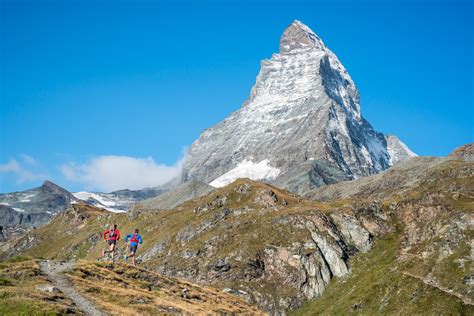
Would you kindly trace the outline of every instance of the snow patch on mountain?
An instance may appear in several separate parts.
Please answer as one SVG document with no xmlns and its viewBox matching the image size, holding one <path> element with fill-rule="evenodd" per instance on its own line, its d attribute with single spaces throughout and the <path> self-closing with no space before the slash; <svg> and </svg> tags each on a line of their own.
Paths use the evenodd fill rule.
<svg viewBox="0 0 474 316">
<path fill-rule="evenodd" d="M 90 192 L 80 191 L 82 192 L 78 192 L 72 193 L 77 199 L 82 200 L 90 204 L 92 204 L 96 206 L 101 207 L 109 211 L 117 213 L 125 212 L 126 210 L 121 209 L 116 207 L 118 207 L 119 206 L 117 202 L 107 198 L 105 196 Z"/>
<path fill-rule="evenodd" d="M 103 205 L 108 206 L 115 206 L 116 204 L 115 202 L 106 200 L 97 194 L 89 192 L 81 191 L 82 192 L 71 193 L 77 198 L 86 201 L 90 199 L 93 199 L 97 201 Z"/>
<path fill-rule="evenodd" d="M 239 178 L 249 178 L 252 180 L 273 179 L 277 177 L 280 173 L 280 169 L 273 167 L 269 165 L 269 161 L 266 159 L 256 163 L 249 160 L 245 160 L 239 163 L 236 167 L 225 173 L 211 182 L 210 185 L 217 188 L 225 186 L 231 183 Z"/>
<path fill-rule="evenodd" d="M 31 202 L 31 198 L 35 197 L 37 195 L 35 194 L 29 194 L 25 196 L 18 202 Z"/>
</svg>

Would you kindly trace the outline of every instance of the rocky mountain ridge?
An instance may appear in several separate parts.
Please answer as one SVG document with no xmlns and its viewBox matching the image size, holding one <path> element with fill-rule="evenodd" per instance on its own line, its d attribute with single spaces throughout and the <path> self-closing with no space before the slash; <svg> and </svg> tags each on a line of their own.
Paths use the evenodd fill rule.
<svg viewBox="0 0 474 316">
<path fill-rule="evenodd" d="M 69 192 L 50 181 L 45 181 L 42 186 L 21 192 L 17 192 L 0 194 L 0 211 L 2 215 L 0 218 L 0 225 L 5 226 L 13 225 L 34 226 L 40 226 L 48 222 L 52 217 L 65 209 L 68 205 L 78 200 Z"/>
</svg>

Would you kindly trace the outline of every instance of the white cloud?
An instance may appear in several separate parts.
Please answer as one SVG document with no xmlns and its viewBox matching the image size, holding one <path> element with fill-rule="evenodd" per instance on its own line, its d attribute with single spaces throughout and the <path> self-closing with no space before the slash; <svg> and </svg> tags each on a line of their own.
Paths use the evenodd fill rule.
<svg viewBox="0 0 474 316">
<path fill-rule="evenodd" d="M 0 165 L 0 172 L 2 173 L 13 172 L 17 172 L 20 168 L 18 162 L 15 160 L 10 160 L 8 163 Z"/>
<path fill-rule="evenodd" d="M 15 178 L 17 183 L 21 184 L 22 183 L 34 181 L 40 179 L 44 179 L 48 177 L 46 174 L 39 172 L 35 172 L 27 169 L 19 162 L 15 159 L 11 159 L 10 161 L 4 164 L 0 164 L 0 174 L 4 173 L 5 174 L 12 174 Z M 29 156 L 27 157 L 33 160 L 27 161 L 28 164 L 31 164 L 31 161 L 34 161 L 34 164 L 36 164 L 36 160 Z M 22 158 L 26 161 L 24 157 Z"/>
<path fill-rule="evenodd" d="M 130 189 L 134 190 L 149 187 L 154 187 L 165 183 L 176 177 L 180 176 L 184 159 L 180 159 L 176 164 L 172 165 L 157 164 L 152 157 L 142 158 L 108 155 L 104 156 L 95 157 L 83 164 L 70 163 L 62 165 L 60 168 L 61 173 L 67 180 L 84 184 L 88 190 L 112 191 L 122 189 Z"/>
</svg>

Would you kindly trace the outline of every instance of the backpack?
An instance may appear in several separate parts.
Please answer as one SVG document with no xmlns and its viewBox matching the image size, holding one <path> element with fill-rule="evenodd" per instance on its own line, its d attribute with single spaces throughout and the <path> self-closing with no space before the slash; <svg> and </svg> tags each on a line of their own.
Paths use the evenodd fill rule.
<svg viewBox="0 0 474 316">
<path fill-rule="evenodd" d="M 134 233 L 131 238 L 130 241 L 130 242 L 134 242 L 138 243 L 137 233 Z"/>
<path fill-rule="evenodd" d="M 115 229 L 111 229 L 109 233 L 109 238 L 112 237 L 116 236 L 115 235 L 114 232 L 115 234 Z"/>
</svg>

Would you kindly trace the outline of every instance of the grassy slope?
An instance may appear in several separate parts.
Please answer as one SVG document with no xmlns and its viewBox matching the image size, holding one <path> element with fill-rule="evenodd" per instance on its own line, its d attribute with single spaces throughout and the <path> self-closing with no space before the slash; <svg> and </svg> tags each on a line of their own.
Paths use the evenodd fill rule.
<svg viewBox="0 0 474 316">
<path fill-rule="evenodd" d="M 472 315 L 474 311 L 473 306 L 465 305 L 457 298 L 431 286 L 425 284 L 419 280 L 403 274 L 397 262 L 397 251 L 400 245 L 400 232 L 387 236 L 377 241 L 373 250 L 365 254 L 361 254 L 351 259 L 352 273 L 348 278 L 340 278 L 331 282 L 325 293 L 318 299 L 308 303 L 302 308 L 294 312 L 293 315 L 342 315 L 354 313 L 365 315 L 387 314 L 418 315 Z"/>
<path fill-rule="evenodd" d="M 446 239 L 428 235 L 433 231 L 451 231 L 449 225 L 455 216 L 472 216 L 474 180 L 472 176 L 472 165 L 453 160 L 431 169 L 426 176 L 427 181 L 421 181 L 418 186 L 400 196 L 396 196 L 382 202 L 387 208 L 394 203 L 400 205 L 397 214 L 404 225 L 415 225 L 419 233 L 427 233 L 425 242 L 416 244 L 404 255 L 410 255 L 407 260 L 395 261 L 394 257 L 400 255 L 400 248 L 406 240 L 406 226 L 398 235 L 376 241 L 376 248 L 368 253 L 354 258 L 350 263 L 354 274 L 349 279 L 332 282 L 322 297 L 306 306 L 301 312 L 312 314 L 324 311 L 328 313 L 346 313 L 356 311 L 368 314 L 376 312 L 393 313 L 428 313 L 438 311 L 456 314 L 472 312 L 471 307 L 463 307 L 460 300 L 433 287 L 426 285 L 420 280 L 400 273 L 407 272 L 422 278 L 434 276 L 441 285 L 465 294 L 469 286 L 462 283 L 461 278 L 466 276 L 472 268 L 469 262 L 463 264 L 469 256 L 470 248 L 468 242 L 473 238 L 472 229 L 458 232 L 459 240 L 450 245 L 453 254 L 442 258 L 438 255 L 446 244 Z M 78 258 L 95 259 L 105 243 L 91 241 L 90 237 L 105 229 L 108 224 L 117 222 L 123 234 L 139 226 L 146 241 L 139 251 L 147 250 L 157 242 L 171 240 L 165 253 L 159 254 L 146 264 L 152 266 L 164 259 L 174 266 L 193 265 L 193 259 L 183 261 L 178 254 L 184 249 L 176 239 L 176 234 L 186 225 L 196 226 L 214 216 L 215 211 L 195 212 L 193 208 L 211 203 L 217 196 L 227 194 L 230 202 L 226 207 L 237 209 L 246 207 L 252 210 L 235 218 L 226 219 L 227 226 L 222 226 L 215 230 L 206 231 L 188 243 L 185 248 L 193 250 L 199 249 L 205 240 L 217 235 L 222 239 L 216 257 L 223 257 L 232 250 L 239 250 L 253 253 L 265 245 L 283 245 L 298 237 L 298 230 L 285 224 L 277 225 L 275 219 L 283 214 L 306 214 L 311 208 L 325 212 L 335 208 L 342 208 L 366 200 L 371 201 L 370 197 L 349 198 L 326 204 L 302 200 L 282 190 L 275 190 L 278 196 L 285 199 L 287 205 L 278 207 L 281 211 L 261 213 L 261 206 L 255 204 L 256 191 L 242 198 L 235 194 L 236 186 L 245 183 L 241 180 L 232 186 L 215 191 L 209 195 L 186 203 L 173 210 L 158 212 L 143 212 L 139 214 L 113 214 L 87 210 L 90 216 L 84 225 L 80 224 L 71 229 L 71 217 L 57 217 L 52 223 L 32 233 L 44 241 L 26 253 L 36 257 L 66 258 L 73 254 Z M 67 236 L 51 244 L 47 239 L 54 235 Z M 265 190 L 268 186 L 256 183 L 255 188 Z M 232 284 L 213 284 L 222 288 Z M 424 256 L 431 251 L 434 255 Z M 168 249 L 172 255 L 168 257 Z"/>
<path fill-rule="evenodd" d="M 208 314 L 250 314 L 259 315 L 263 314 L 255 307 L 236 297 L 211 288 L 199 286 L 173 278 L 163 276 L 153 272 L 123 264 L 117 264 L 113 267 L 105 263 L 80 261 L 76 267 L 67 273 L 75 288 L 84 296 L 94 302 L 102 310 L 112 315 L 130 315 L 185 314 L 199 315 Z M 38 290 L 37 286 L 55 286 L 43 276 L 37 260 L 24 257 L 17 257 L 0 265 L 0 315 L 52 315 L 73 313 L 80 314 L 71 300 L 58 290 L 51 292 Z"/>
<path fill-rule="evenodd" d="M 210 263 L 236 252 L 243 258 L 254 258 L 266 247 L 283 247 L 291 245 L 293 241 L 310 240 L 309 232 L 304 226 L 296 227 L 281 219 L 296 215 L 309 215 L 317 210 L 325 212 L 331 209 L 328 205 L 302 199 L 285 191 L 261 183 L 241 179 L 232 185 L 216 191 L 207 196 L 193 200 L 173 210 L 154 212 L 140 212 L 125 214 L 113 214 L 85 206 L 75 205 L 75 210 L 66 212 L 57 217 L 48 225 L 30 232 L 30 237 L 38 240 L 37 245 L 23 252 L 35 258 L 74 259 L 96 260 L 99 256 L 99 251 L 107 245 L 99 237 L 99 233 L 112 223 L 117 223 L 123 235 L 138 226 L 145 241 L 139 248 L 139 255 L 144 253 L 157 243 L 168 241 L 164 253 L 157 253 L 152 259 L 145 262 L 143 266 L 152 270 L 164 265 L 177 271 L 192 269 L 199 265 L 199 269 L 207 269 L 207 263 L 198 262 L 203 257 L 184 260 L 182 254 L 185 250 L 195 251 L 202 249 L 208 240 L 217 236 L 215 253 L 205 259 Z M 249 291 L 249 287 L 258 288 L 265 293 L 283 295 L 287 297 L 296 297 L 296 289 L 285 286 L 281 289 L 282 280 L 277 277 L 255 280 L 253 284 L 249 284 L 244 275 L 248 260 L 229 260 L 232 267 L 233 279 L 218 279 L 209 283 L 218 288 L 230 287 Z M 187 227 L 197 228 L 205 222 L 212 221 L 224 208 L 214 205 L 222 196 L 227 199 L 226 207 L 236 210 L 242 210 L 242 214 L 229 216 L 218 225 L 201 233 L 184 245 L 175 237 Z M 123 253 L 126 247 L 123 242 L 119 242 L 118 247 Z M 271 191 L 278 196 L 277 202 L 271 201 Z M 236 192 L 241 186 L 249 192 L 242 194 Z M 208 208 L 208 210 L 194 211 L 200 207 Z M 194 280 L 192 281 L 206 283 L 206 280 Z M 263 207 L 267 203 L 274 204 L 269 207 Z"/>
<path fill-rule="evenodd" d="M 123 264 L 117 264 L 112 267 L 108 264 L 81 261 L 76 268 L 69 273 L 76 287 L 82 294 L 95 302 L 100 308 L 112 314 L 123 315 L 141 315 L 165 313 L 189 313 L 194 315 L 211 313 L 236 314 L 262 314 L 257 308 L 236 297 L 211 288 L 199 286 L 173 278 L 168 277 L 143 269 Z"/>
<path fill-rule="evenodd" d="M 170 240 L 170 248 L 174 251 L 178 251 L 181 247 L 180 243 L 175 240 L 175 236 L 185 225 L 198 226 L 204 221 L 211 220 L 216 214 L 215 210 L 200 212 L 194 212 L 195 207 L 209 204 L 220 196 L 226 195 L 229 202 L 226 207 L 236 209 L 248 207 L 249 211 L 227 220 L 236 223 L 233 231 L 206 231 L 186 246 L 191 249 L 200 247 L 204 241 L 212 236 L 228 235 L 229 243 L 224 244 L 227 250 L 239 247 L 243 244 L 247 245 L 248 251 L 253 252 L 260 248 L 256 240 L 262 243 L 270 244 L 274 243 L 283 245 L 289 242 L 287 236 L 294 233 L 291 227 L 277 227 L 282 232 L 274 231 L 275 226 L 272 221 L 277 217 L 281 216 L 281 212 L 272 212 L 260 213 L 262 206 L 255 204 L 257 190 L 273 189 L 280 199 L 284 199 L 287 205 L 276 205 L 287 214 L 301 213 L 309 209 L 327 210 L 328 206 L 315 202 L 300 199 L 283 190 L 279 190 L 261 183 L 254 182 L 249 195 L 239 196 L 235 191 L 235 187 L 248 182 L 241 180 L 228 187 L 224 188 L 207 196 L 190 201 L 175 209 L 156 212 L 139 212 L 136 217 L 131 214 L 114 214 L 104 211 L 100 211 L 92 207 L 75 205 L 78 214 L 88 218 L 82 221 L 75 222 L 77 217 L 75 213 L 65 213 L 55 218 L 50 224 L 30 232 L 30 236 L 35 236 L 39 241 L 37 245 L 23 252 L 36 258 L 70 259 L 71 258 L 92 260 L 97 258 L 102 248 L 107 246 L 98 235 L 107 229 L 110 224 L 117 223 L 122 234 L 131 233 L 135 227 L 140 228 L 141 234 L 145 239 L 138 252 L 143 252 L 156 243 L 161 241 Z M 255 238 L 250 232 L 265 235 L 263 239 Z M 118 247 L 125 251 L 125 245 L 121 240 Z M 222 247 L 219 252 L 227 252 Z"/>
<path fill-rule="evenodd" d="M 51 293 L 36 290 L 36 286 L 41 285 L 50 285 L 44 276 L 41 275 L 40 269 L 37 261 L 24 257 L 17 257 L 0 264 L 0 315 L 53 315 L 71 313 L 80 313 L 74 307 L 72 301 L 65 297 L 60 293 L 53 292 Z"/>
</svg>

